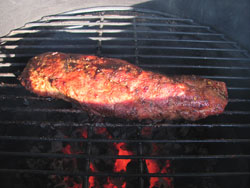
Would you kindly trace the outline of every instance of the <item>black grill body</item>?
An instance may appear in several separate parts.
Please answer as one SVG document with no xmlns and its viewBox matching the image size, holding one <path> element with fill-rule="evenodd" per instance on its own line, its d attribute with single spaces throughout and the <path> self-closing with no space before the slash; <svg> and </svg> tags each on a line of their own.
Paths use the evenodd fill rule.
<svg viewBox="0 0 250 188">
<path fill-rule="evenodd" d="M 176 17 L 165 13 L 141 9 L 135 9 L 128 7 L 99 7 L 88 9 L 82 9 L 55 15 L 46 16 L 36 22 L 28 23 L 23 27 L 12 31 L 6 36 L 1 38 L 0 55 L 0 134 L 0 175 L 1 183 L 6 187 L 75 187 L 103 187 L 108 184 L 112 184 L 118 187 L 153 187 L 153 178 L 158 178 L 158 187 L 249 187 L 250 132 L 250 60 L 248 52 L 240 47 L 234 42 L 229 40 L 222 34 L 215 32 L 212 28 L 196 24 L 193 20 Z M 70 53 L 93 54 L 101 56 L 125 59 L 145 69 L 169 75 L 181 74 L 194 75 L 226 82 L 229 94 L 229 103 L 224 113 L 218 116 L 214 116 L 195 122 L 180 121 L 156 123 L 142 122 L 133 122 L 114 119 L 106 119 L 99 123 L 90 118 L 83 112 L 65 101 L 39 97 L 25 90 L 16 79 L 32 56 L 49 51 L 57 51 Z M 125 171 L 114 171 L 114 165 L 118 159 L 129 160 Z M 149 162 L 157 163 L 158 170 L 150 170 Z M 118 143 L 122 143 L 121 151 L 127 151 L 119 153 Z"/>
</svg>

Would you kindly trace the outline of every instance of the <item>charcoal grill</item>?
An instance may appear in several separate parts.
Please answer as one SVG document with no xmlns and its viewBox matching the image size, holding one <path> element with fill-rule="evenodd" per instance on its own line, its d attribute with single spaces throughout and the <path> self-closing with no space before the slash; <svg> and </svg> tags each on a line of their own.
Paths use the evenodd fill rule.
<svg viewBox="0 0 250 188">
<path fill-rule="evenodd" d="M 231 41 L 225 36 L 209 27 L 196 24 L 193 20 L 181 18 L 161 12 L 127 7 L 99 7 L 95 8 L 82 9 L 44 17 L 37 21 L 28 23 L 21 28 L 14 30 L 0 39 L 0 125 L 0 156 L 1 160 L 0 169 L 0 182 L 5 187 L 90 187 L 95 180 L 95 187 L 106 187 L 113 185 L 117 187 L 153 187 L 152 178 L 158 178 L 158 187 L 249 187 L 250 132 L 250 58 L 247 50 L 240 48 L 236 42 Z M 213 116 L 196 122 L 178 121 L 153 124 L 146 122 L 135 122 L 107 119 L 102 122 L 96 122 L 92 120 L 83 112 L 65 101 L 39 97 L 25 90 L 18 81 L 17 77 L 32 56 L 49 51 L 55 51 L 86 54 L 95 54 L 101 56 L 125 59 L 143 68 L 169 75 L 179 74 L 196 75 L 226 82 L 229 94 L 229 103 L 224 113 L 218 116 Z M 112 166 L 118 159 L 129 160 L 126 171 L 114 171 Z M 147 165 L 150 160 L 158 162 L 158 170 L 151 171 Z M 120 154 L 114 144 L 125 143 L 122 149 L 130 152 Z M 168 169 L 162 172 L 163 166 L 167 160 L 169 164 Z M 164 178 L 171 182 L 167 184 Z"/>
</svg>

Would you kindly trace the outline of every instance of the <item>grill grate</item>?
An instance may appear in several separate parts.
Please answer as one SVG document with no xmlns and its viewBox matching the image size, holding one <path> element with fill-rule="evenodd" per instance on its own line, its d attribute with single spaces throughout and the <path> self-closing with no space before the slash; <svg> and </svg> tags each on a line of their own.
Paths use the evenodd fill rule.
<svg viewBox="0 0 250 188">
<path fill-rule="evenodd" d="M 0 123 L 0 157 L 5 163 L 0 165 L 0 172 L 3 176 L 0 182 L 17 180 L 21 184 L 20 179 L 31 179 L 37 174 L 51 178 L 56 176 L 76 176 L 82 177 L 80 183 L 84 187 L 90 187 L 90 177 L 117 177 L 126 179 L 127 187 L 154 187 L 150 184 L 153 177 L 171 177 L 172 185 L 160 184 L 164 187 L 249 187 L 250 136 L 246 133 L 250 130 L 250 58 L 248 52 L 207 26 L 200 26 L 190 19 L 179 18 L 163 13 L 126 7 L 102 7 L 100 8 L 84 9 L 48 16 L 12 31 L 6 36 L 0 38 L 0 108 L 1 112 Z M 156 71 L 169 75 L 178 74 L 193 74 L 226 82 L 229 93 L 229 103 L 225 111 L 222 115 L 211 117 L 195 122 L 180 121 L 160 123 L 155 125 L 145 122 L 117 122 L 117 120 L 109 120 L 104 123 L 94 123 L 89 121 L 87 115 L 65 101 L 39 97 L 28 92 L 20 85 L 16 77 L 21 72 L 30 57 L 48 51 L 55 51 L 92 54 L 108 57 L 113 57 L 125 59 L 145 69 Z M 110 171 L 103 169 L 93 172 L 90 165 L 106 161 L 115 161 L 119 159 L 131 159 L 134 170 L 127 171 L 127 173 Z M 170 161 L 170 172 L 155 172 L 149 173 L 149 167 L 145 165 L 148 159 L 158 161 Z M 63 160 L 65 164 L 69 160 L 77 160 L 78 168 L 73 170 L 68 167 L 60 169 L 51 167 L 52 162 Z M 117 143 L 125 143 L 131 153 L 118 155 L 116 150 L 108 149 L 113 147 Z M 68 145 L 79 147 L 81 152 L 64 153 L 60 151 Z M 87 131 L 87 136 L 78 135 L 79 131 Z M 153 146 L 161 149 L 153 154 Z M 153 133 L 145 136 L 145 130 L 149 130 Z M 40 182 L 34 178 L 33 187 Z M 104 128 L 106 132 L 96 134 Z M 112 162 L 107 162 L 106 168 Z M 40 168 L 40 163 L 45 165 Z"/>
</svg>

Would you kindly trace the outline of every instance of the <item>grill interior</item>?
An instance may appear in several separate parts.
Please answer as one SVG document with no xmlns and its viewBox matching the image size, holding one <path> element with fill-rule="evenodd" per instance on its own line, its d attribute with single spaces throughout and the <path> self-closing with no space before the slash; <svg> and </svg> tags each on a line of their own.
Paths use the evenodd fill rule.
<svg viewBox="0 0 250 188">
<path fill-rule="evenodd" d="M 250 141 L 249 133 L 250 129 L 250 60 L 248 52 L 221 34 L 216 32 L 209 27 L 196 24 L 193 20 L 180 18 L 160 12 L 122 7 L 100 7 L 102 8 L 83 9 L 55 15 L 46 16 L 36 22 L 28 23 L 23 27 L 12 31 L 6 36 L 0 39 L 0 134 L 0 162 L 1 183 L 6 186 L 11 184 L 15 187 L 78 187 L 108 187 L 112 184 L 118 187 L 238 187 L 250 187 L 249 177 Z M 50 51 L 55 51 L 86 54 L 95 54 L 100 56 L 121 58 L 148 70 L 154 71 L 169 75 L 181 74 L 192 75 L 197 75 L 226 82 L 229 94 L 229 103 L 225 111 L 222 115 L 210 117 L 194 122 L 180 121 L 156 123 L 123 121 L 115 119 L 107 119 L 100 123 L 90 120 L 85 113 L 65 101 L 39 97 L 25 90 L 16 79 L 31 56 Z M 113 166 L 120 159 L 129 160 L 125 171 L 115 171 Z M 150 162 L 158 166 L 156 170 L 150 170 Z M 159 184 L 152 184 L 157 180 Z"/>
</svg>

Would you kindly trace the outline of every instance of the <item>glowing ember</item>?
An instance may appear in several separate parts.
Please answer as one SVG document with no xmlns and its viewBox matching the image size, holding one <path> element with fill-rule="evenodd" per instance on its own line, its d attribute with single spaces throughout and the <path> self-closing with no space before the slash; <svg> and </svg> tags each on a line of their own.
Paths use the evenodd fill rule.
<svg viewBox="0 0 250 188">
<path fill-rule="evenodd" d="M 156 173 L 160 171 L 156 161 L 151 159 L 147 159 L 146 162 L 146 163 L 148 170 L 149 173 Z"/>
<path fill-rule="evenodd" d="M 154 160 L 148 159 L 147 158 L 146 163 L 148 170 L 149 173 L 156 173 L 160 171 L 156 161 Z M 150 180 L 150 188 L 152 188 L 156 185 L 159 180 L 159 178 L 157 177 L 151 177 Z"/>
<path fill-rule="evenodd" d="M 107 183 L 102 187 L 107 188 L 126 188 L 126 182 L 121 181 L 123 180 L 111 179 L 109 176 L 107 179 Z M 127 164 L 132 160 L 130 159 L 116 159 L 114 166 L 114 172 L 119 172 L 123 171 L 126 172 Z M 126 150 L 126 144 L 124 143 L 114 143 L 113 145 L 118 151 L 118 155 L 132 155 L 132 152 Z M 95 134 L 99 134 L 104 136 L 107 138 L 112 139 L 112 137 L 110 133 L 108 132 L 107 128 L 103 127 L 99 127 L 94 129 Z M 91 162 L 90 164 L 90 168 L 92 172 L 96 172 L 96 170 L 93 164 Z M 93 178 L 92 179 L 88 181 L 94 181 L 97 179 Z M 113 180 L 114 182 L 111 181 Z M 114 183 L 115 182 L 117 183 Z"/>
<path fill-rule="evenodd" d="M 127 164 L 132 160 L 130 159 L 117 159 L 115 163 L 114 170 L 115 172 L 119 172 L 123 171 L 126 172 Z M 132 155 L 132 152 L 125 150 L 125 145 L 126 147 L 125 143 L 114 143 L 114 145 L 118 151 L 118 155 Z"/>
<path fill-rule="evenodd" d="M 102 187 L 107 188 L 119 188 L 117 186 L 112 183 L 109 177 L 108 176 L 107 184 L 106 184 Z"/>
<path fill-rule="evenodd" d="M 82 183 L 78 183 L 73 179 L 75 178 L 69 178 L 71 177 L 67 176 L 65 177 L 64 177 L 63 181 L 67 188 L 82 188 Z M 67 144 L 62 150 L 63 153 L 65 154 L 82 153 L 82 151 L 76 151 L 78 152 L 74 151 L 73 153 L 72 146 L 69 144 Z M 87 130 L 83 130 L 81 134 L 83 138 L 87 138 Z M 74 158 L 70 160 L 74 161 L 73 162 L 73 167 L 74 165 L 77 169 L 77 160 Z"/>
<path fill-rule="evenodd" d="M 89 182 L 89 188 L 95 188 L 95 178 L 96 177 L 90 176 L 88 180 Z"/>
<path fill-rule="evenodd" d="M 93 164 L 94 163 L 90 163 L 90 168 L 91 172 L 96 172 L 95 168 Z"/>
<path fill-rule="evenodd" d="M 166 160 L 166 164 L 161 171 L 161 173 L 168 173 L 168 169 L 170 166 L 170 161 L 168 160 Z M 168 183 L 168 187 L 171 188 L 173 187 L 171 178 L 165 177 L 162 178 Z"/>
<path fill-rule="evenodd" d="M 97 188 L 101 187 L 106 188 L 126 188 L 127 184 L 124 180 L 125 179 L 107 177 L 107 181 L 104 185 L 100 185 L 99 179 L 97 177 L 93 176 L 89 176 L 88 180 L 89 186 L 89 188 Z M 115 162 L 113 169 L 114 172 L 126 172 L 127 170 L 127 166 L 131 159 L 116 159 Z M 117 150 L 118 151 L 117 155 L 122 156 L 130 155 L 134 154 L 131 151 L 127 150 L 127 146 L 126 143 L 113 143 L 113 145 Z M 64 182 L 67 187 L 68 188 L 82 188 L 82 184 L 77 184 L 73 179 L 68 176 L 64 178 Z M 67 144 L 61 151 L 65 154 L 77 154 L 84 153 L 81 151 L 75 151 L 76 149 L 69 144 Z M 107 128 L 103 127 L 99 127 L 94 129 L 95 133 L 98 134 L 102 135 L 107 138 L 112 138 L 111 134 L 108 132 Z M 98 170 L 95 165 L 94 163 L 90 162 L 89 165 L 89 170 L 92 172 L 98 172 Z M 88 138 L 88 133 L 86 129 L 80 132 L 82 137 L 86 139 Z M 76 167 L 77 169 L 77 160 L 73 158 L 74 159 L 72 159 Z"/>
<path fill-rule="evenodd" d="M 126 182 L 124 182 L 122 186 L 122 188 L 126 188 Z"/>
<path fill-rule="evenodd" d="M 82 137 L 86 139 L 88 136 L 87 130 L 85 129 L 82 133 Z"/>
<path fill-rule="evenodd" d="M 148 159 L 146 159 L 146 163 L 148 170 L 149 173 L 168 173 L 168 168 L 170 167 L 170 163 L 168 159 L 166 162 L 166 163 L 162 169 L 160 171 L 160 168 L 156 160 Z M 157 178 L 159 177 L 150 177 L 150 184 L 149 188 L 162 187 L 163 184 L 163 187 L 172 188 L 173 188 L 173 186 L 171 178 L 165 177 Z"/>
<path fill-rule="evenodd" d="M 90 176 L 88 180 L 89 182 L 89 188 L 95 188 L 100 186 L 96 184 L 98 184 L 95 177 L 94 176 Z M 91 172 L 97 172 L 97 171 L 92 162 L 91 162 L 89 167 Z"/>
<path fill-rule="evenodd" d="M 62 152 L 65 154 L 72 154 L 71 149 L 71 145 L 67 144 L 63 149 Z"/>
</svg>

